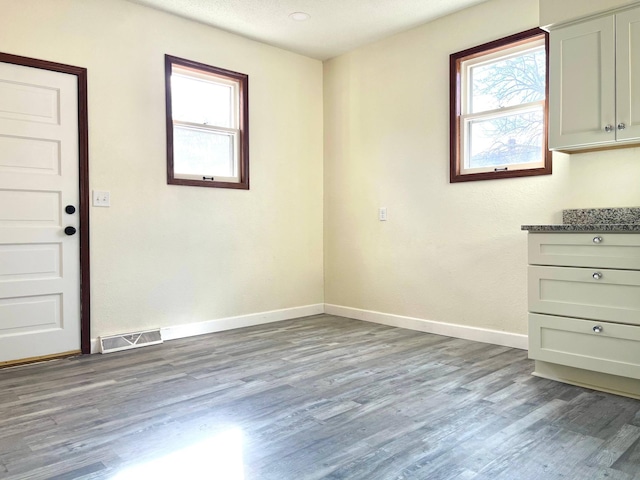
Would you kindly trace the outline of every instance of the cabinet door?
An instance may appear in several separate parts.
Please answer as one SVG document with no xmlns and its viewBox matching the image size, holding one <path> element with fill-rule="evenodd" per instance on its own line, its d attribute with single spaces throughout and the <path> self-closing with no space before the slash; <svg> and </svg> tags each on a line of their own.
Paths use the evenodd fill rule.
<svg viewBox="0 0 640 480">
<path fill-rule="evenodd" d="M 617 137 L 618 141 L 640 140 L 640 7 L 616 15 L 617 47 L 616 67 L 617 71 Z"/>
<path fill-rule="evenodd" d="M 553 30 L 550 35 L 550 118 L 549 145 L 551 149 L 568 149 L 590 145 L 601 145 L 615 142 L 615 17 L 607 16 Z M 611 125 L 611 132 L 604 131 L 607 125 Z"/>
</svg>

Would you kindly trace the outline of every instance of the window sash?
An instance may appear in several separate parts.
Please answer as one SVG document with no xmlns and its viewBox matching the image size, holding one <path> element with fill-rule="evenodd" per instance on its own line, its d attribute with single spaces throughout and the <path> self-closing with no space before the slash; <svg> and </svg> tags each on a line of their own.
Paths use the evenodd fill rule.
<svg viewBox="0 0 640 480">
<path fill-rule="evenodd" d="M 467 167 L 471 158 L 472 136 L 470 133 L 470 126 L 474 120 L 489 120 L 523 114 L 537 112 L 541 112 L 544 117 L 546 100 L 526 104 L 478 113 L 463 115 L 460 116 L 460 175 L 468 174 L 507 171 L 527 170 L 544 167 L 546 156 L 546 147 L 543 143 L 539 160 L 535 162 L 525 162 L 494 165 L 483 167 Z"/>
<path fill-rule="evenodd" d="M 229 159 L 230 157 L 232 176 L 216 175 L 205 171 L 193 174 L 177 172 L 174 162 L 174 177 L 178 179 L 206 181 L 227 182 L 231 182 L 236 183 L 240 181 L 239 163 L 240 141 L 240 130 L 222 127 L 218 127 L 181 121 L 173 121 L 174 135 L 174 139 L 176 138 L 175 129 L 180 128 L 230 136 L 231 138 Z"/>
<path fill-rule="evenodd" d="M 174 64 L 172 67 L 172 77 L 174 75 L 189 79 L 193 79 L 216 85 L 220 85 L 231 88 L 230 97 L 230 102 L 231 114 L 230 123 L 232 128 L 238 129 L 239 125 L 239 82 L 229 79 L 221 77 L 211 73 L 197 71 L 185 67 L 181 67 Z M 226 128 L 221 125 L 211 124 L 220 128 Z M 176 100 L 172 95 L 172 103 Z"/>
<path fill-rule="evenodd" d="M 486 52 L 465 60 L 461 62 L 461 93 L 462 97 L 461 108 L 461 114 L 467 114 L 471 112 L 473 79 L 472 70 L 475 67 L 485 65 L 512 58 L 531 52 L 538 50 L 545 50 L 545 38 L 543 37 L 535 41 L 529 40 L 517 45 L 509 47 L 496 49 L 494 52 Z"/>
</svg>

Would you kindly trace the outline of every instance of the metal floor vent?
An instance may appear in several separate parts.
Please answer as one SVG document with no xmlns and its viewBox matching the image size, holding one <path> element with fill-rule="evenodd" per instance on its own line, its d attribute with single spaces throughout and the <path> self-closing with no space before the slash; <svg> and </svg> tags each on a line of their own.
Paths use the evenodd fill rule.
<svg viewBox="0 0 640 480">
<path fill-rule="evenodd" d="M 124 334 L 100 337 L 100 349 L 101 353 L 109 353 L 136 348 L 163 343 L 159 328 L 155 330 L 151 330 Z"/>
</svg>

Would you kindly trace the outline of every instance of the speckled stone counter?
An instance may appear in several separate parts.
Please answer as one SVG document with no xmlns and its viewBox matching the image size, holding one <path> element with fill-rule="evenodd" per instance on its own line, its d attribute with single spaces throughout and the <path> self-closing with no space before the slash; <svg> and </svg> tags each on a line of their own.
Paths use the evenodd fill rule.
<svg viewBox="0 0 640 480">
<path fill-rule="evenodd" d="M 601 224 L 640 224 L 640 207 L 632 207 L 630 208 L 613 208 L 591 209 L 573 209 L 563 210 L 563 224 Z"/>
<path fill-rule="evenodd" d="M 521 229 L 531 232 L 542 232 L 546 233 L 555 232 L 561 233 L 582 232 L 601 232 L 640 233 L 640 207 L 626 207 L 624 208 L 582 209 L 572 209 L 563 211 L 563 224 L 547 225 L 522 225 Z"/>
<path fill-rule="evenodd" d="M 521 229 L 534 233 L 539 232 L 549 233 L 554 232 L 562 233 L 581 232 L 609 232 L 632 233 L 640 233 L 640 224 L 558 224 L 556 225 L 522 225 Z"/>
</svg>

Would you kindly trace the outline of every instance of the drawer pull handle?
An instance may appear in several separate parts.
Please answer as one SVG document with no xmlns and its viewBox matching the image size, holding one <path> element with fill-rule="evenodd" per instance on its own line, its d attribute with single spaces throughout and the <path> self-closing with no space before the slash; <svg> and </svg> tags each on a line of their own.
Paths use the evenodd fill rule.
<svg viewBox="0 0 640 480">
<path fill-rule="evenodd" d="M 596 333 L 601 333 L 603 331 L 603 327 L 599 325 L 597 325 L 593 327 L 593 331 Z"/>
<path fill-rule="evenodd" d="M 593 238 L 593 243 L 598 244 L 602 242 L 603 241 L 602 237 L 598 236 L 597 236 Z"/>
<path fill-rule="evenodd" d="M 592 276 L 594 280 L 599 280 L 603 277 L 602 273 L 598 272 L 594 272 Z"/>
</svg>

